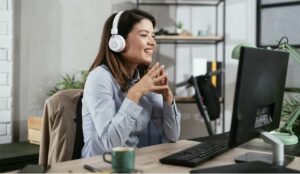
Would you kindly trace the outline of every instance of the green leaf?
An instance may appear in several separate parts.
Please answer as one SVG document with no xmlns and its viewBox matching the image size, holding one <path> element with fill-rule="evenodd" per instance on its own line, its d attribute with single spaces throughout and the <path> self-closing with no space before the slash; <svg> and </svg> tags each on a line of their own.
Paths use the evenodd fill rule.
<svg viewBox="0 0 300 174">
<path fill-rule="evenodd" d="M 61 81 L 57 82 L 53 89 L 48 92 L 47 95 L 51 96 L 57 92 L 62 90 L 69 89 L 83 89 L 84 87 L 85 82 L 87 78 L 89 72 L 87 71 L 81 71 L 79 72 L 71 75 L 67 74 L 63 76 L 62 77 Z M 79 75 L 79 78 L 77 79 L 78 76 L 75 75 Z"/>
</svg>

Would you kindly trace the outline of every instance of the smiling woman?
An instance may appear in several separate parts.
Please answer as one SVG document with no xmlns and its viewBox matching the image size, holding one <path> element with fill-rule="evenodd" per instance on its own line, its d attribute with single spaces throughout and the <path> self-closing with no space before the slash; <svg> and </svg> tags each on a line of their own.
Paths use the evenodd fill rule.
<svg viewBox="0 0 300 174">
<path fill-rule="evenodd" d="M 119 12 L 110 16 L 105 23 L 103 30 L 101 43 L 99 51 L 92 65 L 84 88 L 84 92 L 82 102 L 82 116 L 84 140 L 85 144 L 82 151 L 82 156 L 86 157 L 98 155 L 111 150 L 113 147 L 122 146 L 136 147 L 139 143 L 138 136 L 146 129 L 150 122 L 154 123 L 161 134 L 167 140 L 174 142 L 178 140 L 180 131 L 180 115 L 177 110 L 172 93 L 168 84 L 168 77 L 164 69 L 164 65 L 160 65 L 159 62 L 150 67 L 152 61 L 152 57 L 156 44 L 154 37 L 154 29 L 156 22 L 153 16 L 143 11 L 136 9 L 132 9 Z"/>
</svg>

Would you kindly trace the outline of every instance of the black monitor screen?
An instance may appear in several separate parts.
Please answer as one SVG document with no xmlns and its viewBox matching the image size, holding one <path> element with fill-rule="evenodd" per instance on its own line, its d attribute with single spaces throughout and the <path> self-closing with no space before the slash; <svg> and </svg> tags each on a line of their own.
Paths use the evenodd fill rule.
<svg viewBox="0 0 300 174">
<path fill-rule="evenodd" d="M 259 136 L 259 131 L 270 131 L 278 128 L 280 122 L 282 103 L 286 78 L 289 54 L 286 52 L 254 48 L 246 48 L 242 47 L 239 63 L 237 76 L 233 111 L 230 136 L 229 140 L 229 144 L 232 148 Z"/>
</svg>

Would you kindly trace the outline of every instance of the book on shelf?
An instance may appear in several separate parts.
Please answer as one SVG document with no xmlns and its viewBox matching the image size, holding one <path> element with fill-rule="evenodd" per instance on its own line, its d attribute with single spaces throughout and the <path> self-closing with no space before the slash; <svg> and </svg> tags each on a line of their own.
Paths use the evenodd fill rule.
<svg viewBox="0 0 300 174">
<path fill-rule="evenodd" d="M 216 87 L 217 91 L 219 96 L 221 97 L 222 85 L 222 74 L 218 74 L 220 75 L 212 76 L 211 81 L 212 85 Z M 222 62 L 212 61 L 208 61 L 207 64 L 207 72 L 212 72 L 217 70 L 222 69 Z"/>
<path fill-rule="evenodd" d="M 193 66 L 192 64 L 193 71 L 192 75 L 195 77 L 201 75 L 205 75 L 207 72 L 207 59 L 205 58 L 198 57 L 194 57 L 193 60 Z"/>
</svg>

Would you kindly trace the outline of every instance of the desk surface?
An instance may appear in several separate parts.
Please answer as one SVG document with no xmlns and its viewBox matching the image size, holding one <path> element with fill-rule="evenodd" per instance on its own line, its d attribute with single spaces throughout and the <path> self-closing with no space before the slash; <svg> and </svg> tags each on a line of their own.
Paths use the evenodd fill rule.
<svg viewBox="0 0 300 174">
<path fill-rule="evenodd" d="M 136 169 L 140 169 L 145 173 L 158 173 L 156 172 L 165 173 L 189 173 L 191 169 L 196 169 L 194 168 L 161 164 L 158 159 L 166 156 L 197 144 L 200 142 L 196 142 L 187 140 L 181 140 L 176 143 L 169 143 L 140 148 L 136 150 Z M 103 161 L 101 156 L 97 156 L 91 158 L 75 160 L 56 164 L 51 167 L 48 172 L 53 173 L 89 173 L 91 172 L 83 168 L 83 164 L 88 164 L 101 169 L 105 171 L 111 171 L 111 166 Z M 202 164 L 195 168 L 201 168 L 212 167 L 230 164 L 235 164 L 234 159 L 239 156 L 245 153 L 251 151 L 243 148 L 235 148 L 207 162 Z M 293 162 L 288 165 L 288 168 L 299 170 L 300 163 L 300 159 L 298 156 Z"/>
</svg>

